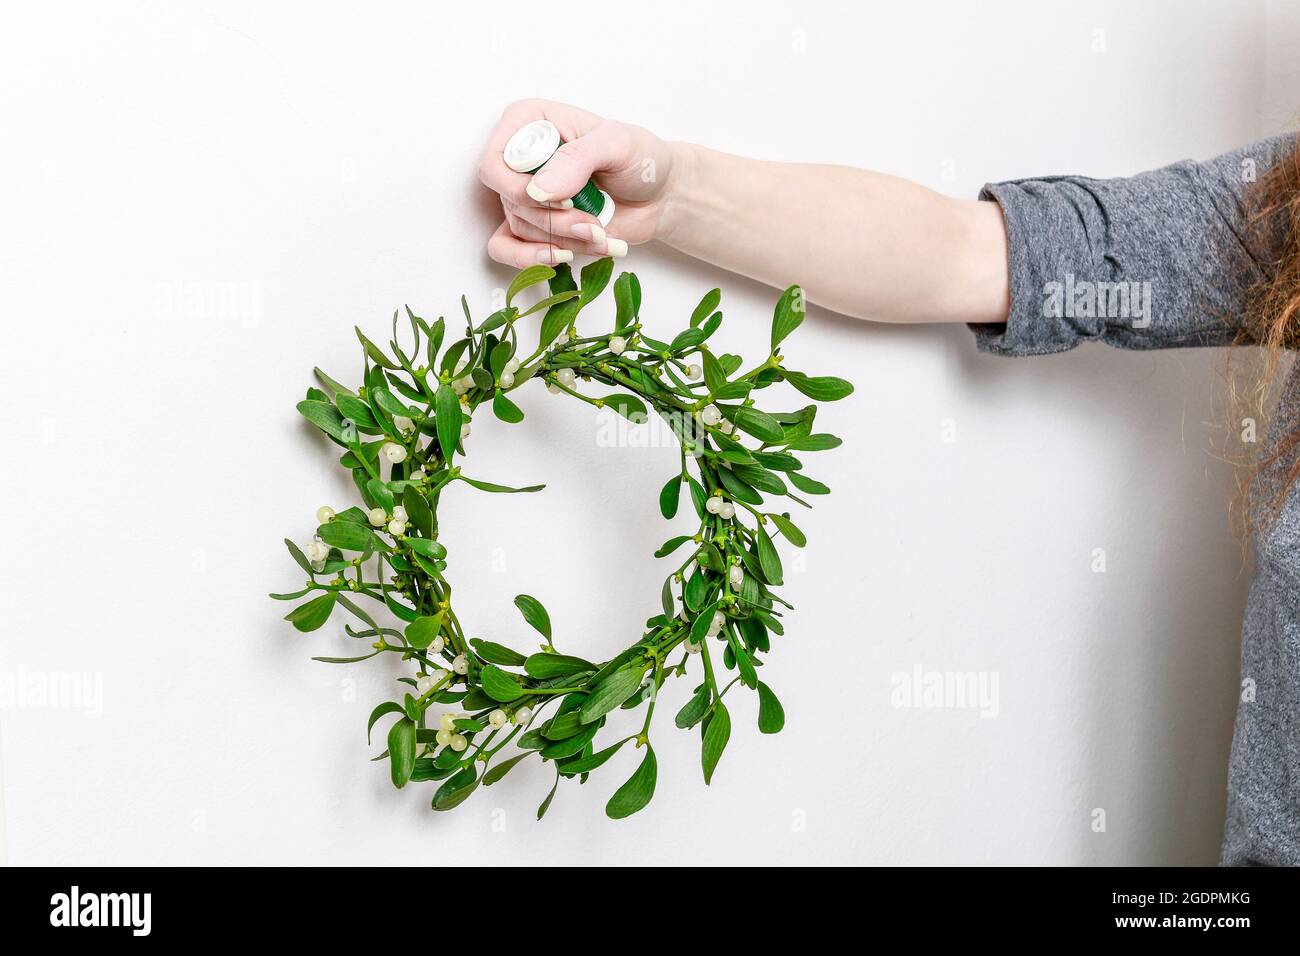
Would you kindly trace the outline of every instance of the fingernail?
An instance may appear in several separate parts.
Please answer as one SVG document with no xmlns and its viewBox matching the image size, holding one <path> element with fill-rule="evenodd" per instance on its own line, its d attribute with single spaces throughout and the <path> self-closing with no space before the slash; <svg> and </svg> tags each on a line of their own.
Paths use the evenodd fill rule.
<svg viewBox="0 0 1300 956">
<path fill-rule="evenodd" d="M 571 226 L 571 232 L 579 238 L 590 242 L 598 246 L 602 244 L 606 241 L 606 235 L 603 229 L 598 225 L 590 223 L 576 223 Z"/>
<path fill-rule="evenodd" d="M 545 249 L 538 252 L 538 262 L 545 265 L 556 265 L 564 263 L 571 263 L 574 259 L 574 255 L 573 251 L 565 249 Z"/>
<path fill-rule="evenodd" d="M 560 208 L 566 210 L 570 210 L 574 208 L 574 204 L 572 199 L 565 199 L 559 202 Z"/>
<path fill-rule="evenodd" d="M 551 198 L 551 194 L 543 190 L 536 186 L 535 181 L 530 180 L 526 187 L 526 192 L 530 198 L 539 203 L 547 203 Z"/>
<path fill-rule="evenodd" d="M 623 240 L 612 237 L 606 237 L 606 250 L 609 255 L 614 258 L 620 258 L 626 256 L 628 249 L 627 243 Z"/>
</svg>

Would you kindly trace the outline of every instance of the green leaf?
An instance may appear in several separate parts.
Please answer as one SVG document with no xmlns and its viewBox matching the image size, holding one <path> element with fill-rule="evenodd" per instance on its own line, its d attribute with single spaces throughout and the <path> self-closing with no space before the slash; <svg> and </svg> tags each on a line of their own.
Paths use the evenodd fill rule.
<svg viewBox="0 0 1300 956">
<path fill-rule="evenodd" d="M 639 424 L 646 422 L 648 416 L 646 407 L 640 398 L 630 394 L 616 393 L 601 399 L 604 405 L 615 409 L 621 415 L 634 423 Z"/>
<path fill-rule="evenodd" d="M 539 821 L 543 818 L 552 802 L 558 786 L 559 777 L 558 772 L 552 787 L 547 796 L 539 807 L 536 814 Z"/>
<path fill-rule="evenodd" d="M 414 486 L 408 485 L 402 495 L 403 506 L 407 512 L 409 523 L 428 539 L 433 536 L 434 530 L 433 514 L 423 495 Z M 442 555 L 429 554 L 430 557 L 439 558 L 445 556 L 445 549 Z M 412 548 L 417 547 L 413 542 L 409 542 Z"/>
<path fill-rule="evenodd" d="M 735 409 L 734 416 L 734 425 L 766 443 L 780 442 L 784 436 L 780 423 L 769 415 L 751 406 L 743 406 Z"/>
<path fill-rule="evenodd" d="M 314 575 L 314 570 L 300 548 L 291 540 L 286 538 L 284 542 L 291 556 L 301 569 L 310 575 Z"/>
<path fill-rule="evenodd" d="M 681 483 L 681 475 L 674 475 L 664 486 L 660 493 L 659 500 L 661 512 L 664 518 L 671 520 L 677 512 L 679 505 Z"/>
<path fill-rule="evenodd" d="M 680 709 L 675 718 L 675 725 L 681 729 L 688 729 L 698 723 L 707 714 L 711 697 L 709 687 L 704 683 L 689 701 Z"/>
<path fill-rule="evenodd" d="M 634 324 L 638 315 L 641 301 L 641 292 L 639 282 L 634 274 L 627 272 L 620 274 L 614 285 L 614 294 L 616 305 L 616 329 L 621 331 Z"/>
<path fill-rule="evenodd" d="M 583 703 L 579 712 L 581 721 L 585 724 L 596 720 L 618 707 L 640 688 L 644 671 L 639 667 L 620 670 L 609 676 L 596 687 Z"/>
<path fill-rule="evenodd" d="M 427 649 L 442 631 L 444 612 L 439 612 L 431 616 L 422 616 L 407 625 L 405 632 L 406 639 L 411 646 L 419 650 Z"/>
<path fill-rule="evenodd" d="M 584 757 L 579 757 L 562 763 L 559 767 L 560 772 L 569 775 L 587 773 L 600 767 L 619 751 L 623 745 L 633 738 L 629 737 L 623 739 L 603 750 Z"/>
<path fill-rule="evenodd" d="M 332 611 L 337 599 L 337 595 L 331 592 L 316 598 L 299 606 L 287 614 L 284 619 L 288 621 L 300 632 L 308 632 L 316 630 L 325 624 Z"/>
<path fill-rule="evenodd" d="M 804 435 L 789 442 L 786 447 L 791 450 L 802 451 L 816 451 L 829 450 L 839 447 L 843 441 L 835 435 L 824 433 Z"/>
<path fill-rule="evenodd" d="M 612 257 L 603 257 L 584 266 L 580 273 L 581 293 L 581 302 L 584 307 L 597 297 L 606 287 L 612 275 L 614 263 Z"/>
<path fill-rule="evenodd" d="M 379 427 L 378 423 L 367 404 L 358 398 L 350 395 L 340 393 L 336 397 L 337 409 L 342 415 L 351 420 L 361 429 L 375 429 Z"/>
<path fill-rule="evenodd" d="M 654 554 L 655 557 L 664 557 L 678 549 L 683 544 L 689 541 L 693 540 L 692 536 L 682 535 L 670 539 L 662 545 Z"/>
<path fill-rule="evenodd" d="M 523 695 L 523 691 L 515 679 L 494 664 L 488 664 L 482 670 L 480 674 L 481 683 L 484 691 L 497 702 L 508 703 L 517 699 Z"/>
<path fill-rule="evenodd" d="M 770 585 L 775 586 L 782 584 L 782 566 L 779 555 L 770 537 L 762 527 L 758 526 L 755 531 L 756 550 L 765 581 Z"/>
<path fill-rule="evenodd" d="M 706 293 L 693 312 L 690 321 L 690 327 L 697 327 L 701 322 L 715 311 L 720 301 L 721 295 L 720 289 L 715 288 Z"/>
<path fill-rule="evenodd" d="M 515 599 L 514 604 L 520 611 L 526 622 L 545 637 L 549 643 L 552 639 L 552 628 L 548 613 L 543 605 L 535 598 L 526 594 L 518 594 Z"/>
<path fill-rule="evenodd" d="M 492 767 L 483 774 L 482 782 L 486 786 L 491 786 L 501 779 L 516 765 L 531 755 L 531 752 L 524 752 Z"/>
<path fill-rule="evenodd" d="M 774 734 L 780 732 L 783 728 L 785 720 L 784 710 L 778 698 L 766 684 L 759 680 L 757 687 L 759 702 L 758 726 L 761 733 L 768 734 Z"/>
<path fill-rule="evenodd" d="M 432 803 L 433 809 L 440 811 L 447 811 L 455 808 L 465 801 L 477 788 L 480 782 L 476 777 L 476 770 L 472 765 L 463 768 L 445 781 L 435 794 Z"/>
<path fill-rule="evenodd" d="M 402 789 L 409 780 L 413 771 L 416 757 L 416 723 L 409 718 L 404 717 L 394 723 L 388 734 L 388 744 L 391 778 L 395 788 Z"/>
<path fill-rule="evenodd" d="M 524 665 L 526 673 L 535 678 L 543 680 L 585 672 L 591 672 L 597 669 L 596 665 L 579 657 L 549 653 L 537 653 L 528 657 Z"/>
<path fill-rule="evenodd" d="M 519 666 L 524 664 L 526 660 L 525 655 L 497 643 L 474 637 L 470 642 L 477 652 L 480 658 L 490 663 L 506 666 Z"/>
<path fill-rule="evenodd" d="M 793 472 L 787 476 L 790 481 L 796 487 L 805 493 L 814 495 L 829 494 L 831 489 L 824 484 L 801 473 Z"/>
<path fill-rule="evenodd" d="M 462 474 L 458 478 L 475 488 L 489 493 L 533 493 L 545 489 L 545 484 L 522 487 L 511 487 L 474 479 Z"/>
<path fill-rule="evenodd" d="M 514 345 L 509 339 L 498 342 L 493 348 L 490 357 L 490 370 L 494 379 L 500 378 L 505 366 L 514 353 Z"/>
<path fill-rule="evenodd" d="M 502 390 L 496 389 L 493 401 L 493 411 L 497 418 L 508 423 L 517 423 L 522 421 L 525 416 L 521 409 L 507 397 Z"/>
<path fill-rule="evenodd" d="M 805 302 L 802 290 L 799 286 L 793 285 L 782 294 L 775 307 L 771 336 L 771 349 L 774 354 L 779 344 L 803 322 L 805 311 Z"/>
<path fill-rule="evenodd" d="M 447 552 L 445 547 L 435 539 L 407 537 L 404 542 L 413 552 L 437 560 L 445 558 Z"/>
<path fill-rule="evenodd" d="M 520 314 L 521 318 L 543 310 L 549 310 L 555 306 L 573 299 L 577 299 L 580 295 L 579 290 L 568 290 L 550 296 L 537 302 Z"/>
<path fill-rule="evenodd" d="M 540 756 L 545 760 L 561 760 L 577 756 L 587 747 L 602 726 L 600 722 L 594 722 L 567 738 L 550 744 L 540 751 Z"/>
<path fill-rule="evenodd" d="M 549 266 L 539 264 L 527 267 L 518 272 L 509 285 L 506 294 L 506 301 L 507 307 L 511 304 L 515 296 L 525 289 L 542 282 L 546 282 L 555 276 L 555 270 Z"/>
<path fill-rule="evenodd" d="M 817 401 L 836 401 L 853 393 L 854 389 L 852 384 L 841 378 L 830 376 L 811 377 L 799 372 L 782 370 L 783 378 L 799 391 Z"/>
<path fill-rule="evenodd" d="M 581 306 L 581 298 L 572 298 L 551 307 L 542 320 L 539 337 L 539 349 L 550 345 L 553 340 L 573 322 Z"/>
<path fill-rule="evenodd" d="M 647 743 L 647 752 L 640 765 L 630 778 L 615 792 L 606 805 L 606 815 L 613 819 L 623 819 L 644 808 L 653 797 L 657 778 L 657 765 L 653 748 Z"/>
<path fill-rule="evenodd" d="M 381 508 L 386 512 L 391 512 L 394 505 L 394 496 L 387 484 L 377 478 L 370 478 L 366 485 L 366 490 L 374 504 Z"/>
<path fill-rule="evenodd" d="M 436 394 L 435 407 L 438 439 L 444 460 L 450 464 L 458 443 L 463 422 L 463 417 L 458 397 L 450 384 L 444 383 L 439 386 Z"/>
<path fill-rule="evenodd" d="M 726 372 L 711 352 L 701 351 L 702 365 L 705 384 L 709 391 L 714 397 L 718 397 L 718 392 L 726 386 L 727 382 Z M 749 392 L 747 387 L 745 393 Z"/>
<path fill-rule="evenodd" d="M 711 778 L 729 739 L 731 724 L 729 713 L 724 703 L 720 699 L 716 705 L 714 712 L 704 731 L 702 749 L 702 761 L 703 773 L 706 784 L 711 783 Z"/>
<path fill-rule="evenodd" d="M 343 550 L 363 552 L 372 545 L 373 535 L 369 528 L 352 522 L 335 520 L 319 526 L 316 533 L 325 543 Z"/>
<path fill-rule="evenodd" d="M 351 395 L 355 396 L 355 393 L 332 378 L 319 368 L 314 368 L 313 372 L 320 381 L 324 385 L 337 396 L 338 394 Z"/>
<path fill-rule="evenodd" d="M 766 515 L 772 520 L 782 534 L 791 544 L 801 548 L 806 545 L 806 538 L 803 532 L 791 521 L 783 515 L 773 514 Z"/>
<path fill-rule="evenodd" d="M 387 701 L 376 706 L 370 715 L 367 726 L 367 734 L 368 744 L 371 740 L 371 732 L 374 725 L 380 717 L 390 713 L 401 713 L 404 709 L 402 704 L 392 701 Z"/>
<path fill-rule="evenodd" d="M 327 402 L 307 400 L 298 403 L 296 407 L 298 411 L 314 425 L 327 434 L 341 442 L 346 441 L 342 423 L 342 417 L 336 408 Z"/>
<path fill-rule="evenodd" d="M 359 327 L 354 327 L 355 332 L 371 361 L 385 369 L 399 370 L 400 366 L 387 357 L 381 350 L 362 333 Z"/>
</svg>

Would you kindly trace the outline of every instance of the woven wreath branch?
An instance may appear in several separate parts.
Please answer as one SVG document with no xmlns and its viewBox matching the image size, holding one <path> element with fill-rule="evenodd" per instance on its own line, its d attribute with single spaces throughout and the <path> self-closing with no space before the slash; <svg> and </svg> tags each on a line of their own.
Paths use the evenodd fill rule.
<svg viewBox="0 0 1300 956">
<path fill-rule="evenodd" d="M 812 431 L 816 405 L 781 413 L 758 410 L 753 395 L 782 380 L 816 401 L 838 400 L 853 392 L 848 381 L 785 370 L 778 347 L 804 319 L 801 289 L 788 288 L 776 304 L 769 357 L 744 374 L 740 356 L 713 353 L 707 344 L 722 322 L 717 288 L 702 298 L 686 329 L 667 343 L 645 335 L 640 320 L 641 289 L 635 275 L 623 272 L 613 284 L 615 314 L 612 332 L 580 337 L 574 324 L 611 281 L 613 260 L 601 258 L 582 269 L 580 287 L 567 266 L 525 268 L 509 284 L 505 307 L 475 325 L 464 299 L 466 334 L 440 354 L 446 323 L 426 321 L 407 310 L 415 345 L 408 356 L 398 343 L 396 312 L 388 354 L 356 330 L 366 355 L 364 385 L 353 392 L 317 369 L 323 389 L 311 388 L 297 410 L 345 451 L 339 462 L 352 473 L 365 508 L 320 509 L 315 539 L 304 548 L 284 542 L 309 577 L 302 591 L 271 596 L 280 601 L 315 595 L 285 616 L 300 632 L 318 630 L 340 605 L 361 623 L 345 629 L 352 638 L 373 642 L 360 657 L 314 659 L 346 664 L 393 652 L 416 668 L 403 699 L 381 703 L 369 716 L 368 732 L 384 716 L 397 715 L 387 733 L 387 756 L 394 785 L 434 780 L 433 808 L 448 811 L 534 754 L 555 769 L 555 782 L 537 814 L 546 813 L 561 778 L 586 778 L 630 742 L 646 751 L 638 767 L 607 803 L 607 815 L 621 819 L 643 808 L 653 796 L 658 768 L 649 735 L 658 691 L 669 675 L 685 676 L 692 655 L 702 661 L 701 681 L 674 721 L 679 729 L 702 725 L 702 771 L 708 784 L 732 732 L 724 696 L 738 683 L 758 692 L 760 732 L 776 733 L 785 723 L 781 703 L 756 673 L 773 635 L 782 635 L 782 564 L 768 526 L 801 548 L 806 538 L 786 513 L 763 510 L 765 496 L 825 495 L 829 488 L 804 474 L 796 453 L 834 449 L 841 439 Z M 662 584 L 662 606 L 633 645 L 601 665 L 557 652 L 548 613 L 537 599 L 521 593 L 514 604 L 545 642 L 530 655 L 466 634 L 454 607 L 437 517 L 441 497 L 457 483 L 491 493 L 537 492 L 543 486 L 508 487 L 469 476 L 460 467 L 473 413 L 487 403 L 501 420 L 515 424 L 525 417 L 508 395 L 534 377 L 545 380 L 550 390 L 644 423 L 650 410 L 663 417 L 681 442 L 681 466 L 660 492 L 660 510 L 673 518 L 685 483 L 701 523 L 696 535 L 671 538 L 655 554 L 662 558 L 687 545 L 690 553 Z M 614 709 L 632 709 L 647 704 L 641 731 L 598 748 L 595 739 Z M 519 358 L 520 319 L 543 311 L 539 344 L 526 358 Z M 514 304 L 523 289 L 549 281 L 549 296 L 526 308 Z M 403 623 L 400 628 L 381 624 L 360 599 L 376 602 Z M 579 379 L 618 390 L 598 398 L 578 390 Z"/>
</svg>

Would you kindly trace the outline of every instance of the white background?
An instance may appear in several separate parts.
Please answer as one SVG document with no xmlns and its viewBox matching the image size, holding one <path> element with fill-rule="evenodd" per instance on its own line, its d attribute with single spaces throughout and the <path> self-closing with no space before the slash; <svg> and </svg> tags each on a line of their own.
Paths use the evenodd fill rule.
<svg viewBox="0 0 1300 956">
<path fill-rule="evenodd" d="M 0 283 L 6 418 L 0 487 L 7 510 L 0 568 L 0 667 L 12 692 L 0 716 L 5 852 L 12 863 L 1204 863 L 1217 860 L 1247 569 L 1225 515 L 1231 476 L 1215 459 L 1222 353 L 1126 354 L 1098 346 L 1028 362 L 979 356 L 966 329 L 876 327 L 814 309 L 786 349 L 791 366 L 852 378 L 858 391 L 818 420 L 847 444 L 808 463 L 836 492 L 799 518 L 811 542 L 785 593 L 798 606 L 764 673 L 787 707 L 786 732 L 761 738 L 751 695 L 734 694 L 734 737 L 711 788 L 702 785 L 696 736 L 670 728 L 686 680 L 661 704 L 659 792 L 645 813 L 615 824 L 601 807 L 638 758 L 626 750 L 585 786 L 565 785 L 543 824 L 532 820 L 550 774 L 531 763 L 449 815 L 429 811 L 430 784 L 395 792 L 365 742 L 364 719 L 400 671 L 391 661 L 337 669 L 308 659 L 349 649 L 334 623 L 309 637 L 291 630 L 265 592 L 299 586 L 279 539 L 308 540 L 319 504 L 349 504 L 347 476 L 294 410 L 315 364 L 351 381 L 360 366 L 353 323 L 384 336 L 394 306 L 453 316 L 462 291 L 482 315 L 510 272 L 485 260 L 494 204 L 475 181 L 475 156 L 501 108 L 514 98 L 544 95 L 743 155 L 866 165 L 969 196 L 985 181 L 1054 171 L 1114 175 L 1217 152 L 1280 128 L 1292 112 L 1295 22 L 1253 2 L 497 4 L 27 4 L 0 29 Z M 524 647 L 531 641 L 510 600 L 524 590 L 549 605 L 562 650 L 604 658 L 631 641 L 655 606 L 662 572 L 650 552 L 691 521 L 662 522 L 654 498 L 677 458 L 669 448 L 598 448 L 591 410 L 535 387 L 520 394 L 525 426 L 477 421 L 468 461 L 486 479 L 550 485 L 541 496 L 445 495 L 444 526 L 463 616 L 471 632 Z M 705 289 L 723 286 L 726 346 L 756 357 L 766 340 L 774 292 L 656 248 L 636 248 L 626 264 L 641 275 L 650 330 L 674 331 Z M 997 674 L 999 713 L 893 707 L 892 675 L 915 669 Z M 51 706 L 13 689 L 69 673 L 100 682 L 103 707 Z M 1092 572 L 1093 549 L 1105 548 L 1107 572 Z"/>
</svg>

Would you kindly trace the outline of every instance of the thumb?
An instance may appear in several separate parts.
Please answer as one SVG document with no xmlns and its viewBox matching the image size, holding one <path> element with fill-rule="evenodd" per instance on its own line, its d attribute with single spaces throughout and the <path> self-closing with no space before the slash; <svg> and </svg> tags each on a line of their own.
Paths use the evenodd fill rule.
<svg viewBox="0 0 1300 956">
<path fill-rule="evenodd" d="M 535 201 L 543 203 L 568 199 L 578 192 L 596 172 L 615 168 L 622 163 L 626 146 L 613 128 L 603 125 L 589 134 L 562 145 L 536 174 L 527 186 L 528 195 Z"/>
</svg>

